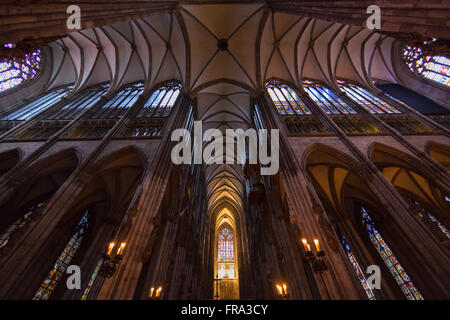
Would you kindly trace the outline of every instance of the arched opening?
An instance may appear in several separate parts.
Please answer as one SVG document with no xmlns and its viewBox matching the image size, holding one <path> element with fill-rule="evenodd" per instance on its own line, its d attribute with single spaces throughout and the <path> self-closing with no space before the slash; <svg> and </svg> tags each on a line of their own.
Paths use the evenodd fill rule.
<svg viewBox="0 0 450 320">
<path fill-rule="evenodd" d="M 20 152 L 17 148 L 13 150 L 7 151 L 0 154 L 0 176 L 1 176 L 7 172 L 15 166 L 20 160 Z"/>
<path fill-rule="evenodd" d="M 15 285 L 11 297 L 27 298 L 31 297 L 35 300 L 80 299 L 95 299 L 105 279 L 101 271 L 104 260 L 104 254 L 109 241 L 119 242 L 124 239 L 127 228 L 126 214 L 138 186 L 142 179 L 142 175 L 145 170 L 145 163 L 137 150 L 133 148 L 125 148 L 107 156 L 96 163 L 88 170 L 92 177 L 66 208 L 61 208 L 66 213 L 51 226 L 53 229 L 28 267 L 32 272 L 26 273 Z M 69 265 L 75 265 L 80 267 L 81 273 L 81 290 L 69 290 L 65 284 L 68 276 L 66 272 Z"/>
<path fill-rule="evenodd" d="M 306 158 L 306 168 L 319 197 L 342 244 L 348 259 L 348 269 L 355 274 L 354 280 L 360 282 L 359 287 L 368 299 L 383 299 L 387 298 L 402 299 L 423 299 L 416 286 L 416 282 L 422 286 L 425 279 L 423 274 L 418 273 L 419 265 L 408 253 L 414 249 L 405 239 L 406 235 L 396 223 L 392 220 L 368 181 L 359 174 L 364 171 L 354 159 L 332 148 L 320 145 L 315 146 L 311 148 Z M 372 290 L 368 287 L 366 269 L 372 265 L 379 266 L 381 273 L 381 290 Z"/>
<path fill-rule="evenodd" d="M 214 272 L 215 276 L 214 298 L 226 300 L 239 298 L 238 264 L 236 252 L 237 254 L 235 223 L 234 218 L 230 211 L 226 208 L 221 210 L 216 219 L 215 238 Z"/>
<path fill-rule="evenodd" d="M 68 178 L 78 165 L 79 159 L 74 149 L 69 149 L 47 157 L 39 161 L 24 171 L 20 179 L 22 183 L 8 194 L 10 195 L 0 204 L 0 243 L 0 249 L 9 251 L 13 248 L 17 238 L 27 229 L 36 223 L 46 204 L 54 194 Z"/>
<path fill-rule="evenodd" d="M 428 145 L 427 151 L 428 153 L 434 160 L 442 165 L 449 170 L 450 170 L 450 147 L 445 145 L 433 142 Z"/>
<path fill-rule="evenodd" d="M 376 144 L 372 148 L 371 155 L 371 159 L 383 174 L 387 180 L 391 182 L 409 205 L 410 212 L 418 221 L 421 226 L 439 243 L 446 244 L 450 238 L 449 227 L 447 223 L 450 206 L 446 199 L 449 194 L 442 188 L 442 184 L 426 177 L 430 176 L 424 170 L 424 166 L 420 167 L 417 160 L 399 151 L 387 146 Z"/>
</svg>

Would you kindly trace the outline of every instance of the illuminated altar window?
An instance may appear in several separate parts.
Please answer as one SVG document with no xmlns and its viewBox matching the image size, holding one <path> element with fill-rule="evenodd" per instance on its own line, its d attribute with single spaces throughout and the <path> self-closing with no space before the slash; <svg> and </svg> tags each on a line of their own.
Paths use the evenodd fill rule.
<svg viewBox="0 0 450 320">
<path fill-rule="evenodd" d="M 347 93 L 348 96 L 362 107 L 368 111 L 373 114 L 386 114 L 399 113 L 401 112 L 392 106 L 391 106 L 385 101 L 371 93 L 367 90 L 361 87 L 349 82 L 338 80 L 337 82 L 342 90 Z"/>
<path fill-rule="evenodd" d="M 450 86 L 450 59 L 444 56 L 435 56 L 425 55 L 421 49 L 416 47 L 406 46 L 403 50 L 403 59 L 406 64 L 411 71 L 434 82 L 447 86 Z M 434 39 L 424 44 L 432 43 L 438 39 Z"/>
<path fill-rule="evenodd" d="M 77 252 L 82 241 L 83 237 L 86 232 L 88 228 L 88 213 L 87 210 L 76 227 L 75 232 L 60 255 L 53 267 L 50 271 L 48 275 L 43 282 L 32 300 L 48 300 L 53 292 L 59 281 L 64 274 L 71 261 Z"/>
<path fill-rule="evenodd" d="M 328 114 L 356 114 L 356 112 L 345 102 L 327 87 L 309 80 L 303 80 L 303 87 L 310 97 L 322 110 Z"/>
<path fill-rule="evenodd" d="M 272 81 L 266 84 L 266 88 L 279 114 L 284 115 L 294 115 L 311 114 L 311 112 L 303 101 L 299 97 L 295 91 L 289 86 L 278 81 Z"/>
<path fill-rule="evenodd" d="M 342 236 L 342 243 L 346 252 L 348 258 L 351 263 L 353 268 L 365 291 L 370 301 L 371 300 L 376 300 L 375 296 L 373 292 L 368 283 L 363 271 L 360 266 L 352 252 L 349 244 L 344 236 Z"/>
<path fill-rule="evenodd" d="M 218 237 L 218 277 L 221 279 L 227 278 L 230 279 L 234 279 L 235 277 L 234 241 L 232 232 L 227 228 L 223 228 Z"/>
<path fill-rule="evenodd" d="M 0 61 L 0 92 L 2 92 L 15 87 L 19 85 L 28 80 L 35 78 L 39 71 L 40 66 L 41 56 L 40 50 L 37 50 L 31 53 L 26 54 L 24 59 L 15 58 L 9 59 L 4 59 Z M 3 46 L 9 48 L 14 48 L 16 44 L 10 43 Z"/>
<path fill-rule="evenodd" d="M 423 300 L 423 298 L 393 253 L 385 242 L 383 238 L 374 225 L 367 211 L 364 207 L 361 207 L 361 211 L 363 223 L 369 235 L 371 241 L 379 254 L 385 263 L 387 267 L 408 300 Z"/>
</svg>

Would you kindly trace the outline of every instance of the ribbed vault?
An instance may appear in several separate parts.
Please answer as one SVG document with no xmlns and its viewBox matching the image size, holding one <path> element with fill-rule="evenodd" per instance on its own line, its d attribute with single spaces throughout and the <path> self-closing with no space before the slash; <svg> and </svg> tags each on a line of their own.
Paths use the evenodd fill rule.
<svg viewBox="0 0 450 320">
<path fill-rule="evenodd" d="M 251 127 L 250 100 L 252 95 L 263 90 L 264 84 L 268 79 L 275 78 L 299 84 L 303 78 L 321 80 L 334 87 L 336 78 L 348 79 L 370 86 L 373 78 L 396 82 L 391 63 L 391 54 L 393 39 L 363 28 L 322 20 L 309 16 L 303 16 L 272 11 L 264 2 L 259 3 L 223 4 L 184 4 L 169 12 L 161 12 L 142 18 L 70 33 L 65 37 L 49 44 L 51 74 L 46 87 L 50 89 L 74 83 L 76 91 L 99 83 L 110 82 L 110 94 L 129 83 L 143 80 L 148 90 L 167 80 L 179 80 L 188 94 L 197 99 L 197 120 L 202 120 L 203 134 L 209 129 L 218 129 L 224 133 L 228 129 L 247 129 Z M 224 164 L 207 165 L 208 204 L 211 214 L 226 208 L 236 216 L 242 209 L 243 189 L 243 175 L 241 167 Z M 203 146 L 210 144 L 209 137 L 204 135 Z M 222 155 L 215 155 L 227 161 L 225 148 Z M 235 153 L 230 161 L 236 162 Z"/>
<path fill-rule="evenodd" d="M 275 77 L 297 83 L 306 78 L 321 80 L 333 85 L 336 78 L 344 78 L 370 85 L 373 78 L 395 82 L 391 58 L 394 39 L 361 27 L 346 25 L 309 17 L 271 11 L 265 4 L 221 4 L 199 5 L 192 4 L 180 5 L 170 13 L 165 12 L 134 20 L 70 33 L 66 36 L 49 44 L 51 76 L 46 87 L 50 89 L 63 85 L 74 83 L 76 91 L 101 82 L 111 82 L 111 92 L 126 84 L 140 80 L 144 81 L 148 89 L 166 80 L 177 79 L 184 85 L 185 90 L 195 95 L 210 85 L 224 82 L 237 85 L 250 91 L 262 90 L 265 80 Z"/>
</svg>

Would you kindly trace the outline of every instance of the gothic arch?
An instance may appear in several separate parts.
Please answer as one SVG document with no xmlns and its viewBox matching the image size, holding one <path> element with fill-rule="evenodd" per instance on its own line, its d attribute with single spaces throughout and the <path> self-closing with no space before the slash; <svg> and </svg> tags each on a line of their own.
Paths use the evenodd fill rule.
<svg viewBox="0 0 450 320">
<path fill-rule="evenodd" d="M 79 247 L 70 262 L 79 266 L 83 270 L 82 277 L 82 291 L 67 290 L 60 282 L 64 282 L 67 275 L 63 274 L 59 281 L 59 285 L 52 291 L 51 299 L 80 299 L 109 241 L 123 241 L 125 236 L 120 227 L 126 228 L 127 212 L 138 186 L 141 182 L 146 164 L 140 151 L 134 147 L 128 147 L 107 155 L 88 168 L 86 173 L 87 179 L 81 183 L 81 190 L 73 195 L 72 199 L 68 203 L 60 204 L 56 203 L 46 211 L 47 216 L 53 211 L 63 211 L 62 217 L 55 222 L 49 235 L 39 251 L 38 256 L 31 263 L 29 267 L 36 271 L 32 274 L 25 276 L 16 284 L 12 296 L 27 298 L 34 295 L 67 244 L 81 218 L 86 214 L 88 218 L 88 228 Z M 99 277 L 97 286 L 90 293 L 95 297 L 100 289 L 103 278 Z M 20 285 L 26 282 L 27 286 Z"/>
<path fill-rule="evenodd" d="M 450 193 L 447 182 L 440 180 L 433 172 L 426 163 L 417 158 L 407 154 L 393 147 L 378 143 L 373 143 L 368 149 L 368 156 L 385 176 L 392 183 L 394 179 L 398 178 L 400 173 L 400 168 L 408 171 L 409 183 L 404 180 L 403 188 L 409 189 L 407 186 L 410 182 L 416 185 L 414 192 L 411 188 L 409 191 L 421 196 L 425 200 L 433 202 L 436 204 L 442 203 L 444 197 L 442 196 Z"/>
<path fill-rule="evenodd" d="M 450 146 L 442 144 L 435 142 L 431 142 L 429 143 L 428 143 L 425 150 L 427 154 L 437 162 L 444 166 L 448 170 L 450 170 Z"/>
<path fill-rule="evenodd" d="M 384 298 L 404 299 L 402 292 L 383 261 L 371 242 L 362 218 L 362 207 L 368 211 L 377 228 L 410 275 L 416 284 L 424 290 L 430 290 L 421 269 L 420 263 L 411 256 L 411 245 L 407 235 L 400 225 L 393 221 L 390 214 L 382 204 L 381 197 L 376 189 L 370 176 L 358 171 L 358 164 L 336 150 L 327 147 L 325 153 L 323 147 L 317 147 L 308 152 L 305 163 L 306 171 L 333 226 L 339 238 L 345 237 L 350 244 L 353 252 L 363 269 L 372 264 L 380 266 L 382 274 L 382 290 L 376 293 L 377 299 Z"/>
<path fill-rule="evenodd" d="M 437 228 L 437 221 L 448 228 L 448 211 L 450 207 L 446 199 L 449 193 L 445 185 L 428 173 L 426 165 L 421 163 L 419 160 L 394 148 L 377 143 L 374 143 L 369 149 L 369 154 L 370 158 L 389 182 L 393 185 L 408 204 L 409 210 L 422 226 L 435 238 L 445 240 L 448 238 Z"/>
<path fill-rule="evenodd" d="M 1 227 L 2 230 L 29 211 L 30 208 L 42 203 L 47 203 L 51 197 L 61 186 L 68 178 L 78 165 L 80 157 L 78 151 L 74 148 L 69 148 L 48 156 L 27 167 L 16 180 L 17 184 L 0 204 L 0 211 L 4 214 L 0 215 Z"/>
<path fill-rule="evenodd" d="M 21 150 L 17 148 L 17 149 L 10 150 L 0 153 L 0 176 L 1 176 L 7 172 L 20 162 L 22 158 L 22 152 Z"/>
</svg>

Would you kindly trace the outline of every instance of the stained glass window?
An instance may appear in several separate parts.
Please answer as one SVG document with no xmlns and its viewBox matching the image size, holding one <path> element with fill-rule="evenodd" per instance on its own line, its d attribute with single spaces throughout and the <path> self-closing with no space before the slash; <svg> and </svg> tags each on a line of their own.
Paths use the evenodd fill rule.
<svg viewBox="0 0 450 320">
<path fill-rule="evenodd" d="M 328 114 L 356 114 L 356 112 L 346 103 L 333 92 L 328 88 L 320 84 L 307 80 L 303 80 L 303 87 L 310 97 L 322 110 Z"/>
<path fill-rule="evenodd" d="M 27 120 L 36 115 L 46 110 L 57 103 L 70 92 L 74 88 L 71 86 L 60 88 L 61 89 L 54 90 L 45 94 L 31 102 L 24 105 L 21 105 L 1 116 L 0 120 Z"/>
<path fill-rule="evenodd" d="M 306 105 L 292 88 L 285 84 L 281 83 L 277 81 L 273 81 L 266 84 L 266 88 L 279 114 L 284 115 L 294 115 L 311 114 L 311 112 Z"/>
<path fill-rule="evenodd" d="M 353 100 L 361 106 L 368 111 L 373 114 L 382 114 L 389 113 L 387 114 L 397 113 L 401 112 L 392 106 L 391 106 L 385 101 L 371 93 L 367 90 L 361 87 L 349 82 L 338 80 L 338 83 L 341 89 Z"/>
<path fill-rule="evenodd" d="M 86 300 L 93 286 L 101 268 L 103 264 L 103 259 L 100 259 L 97 264 L 85 289 L 82 296 L 81 300 Z"/>
<path fill-rule="evenodd" d="M 137 116 L 137 118 L 162 117 L 167 117 L 175 103 L 177 98 L 181 91 L 181 86 L 176 83 L 169 83 L 165 85 L 154 91 L 150 98 L 147 101 Z"/>
<path fill-rule="evenodd" d="M 434 216 L 419 202 L 414 199 L 403 194 L 404 197 L 417 217 L 423 222 L 423 225 L 428 227 L 430 231 L 441 232 L 443 237 L 438 236 L 439 238 L 450 239 L 450 231 Z"/>
<path fill-rule="evenodd" d="M 36 50 L 36 51 L 25 55 L 24 59 L 15 58 L 9 59 L 4 59 L 0 61 L 0 92 L 2 92 L 17 86 L 27 80 L 34 78 L 37 74 L 39 70 L 41 58 L 40 50 Z M 16 44 L 10 43 L 3 46 L 9 48 L 14 48 Z"/>
<path fill-rule="evenodd" d="M 234 251 L 234 244 L 233 235 L 231 231 L 227 228 L 223 228 L 218 237 L 218 274 L 220 279 L 227 278 L 231 279 L 235 278 Z"/>
<path fill-rule="evenodd" d="M 411 71 L 435 82 L 446 86 L 450 86 L 450 59 L 444 56 L 435 56 L 425 55 L 421 49 L 416 47 L 407 46 L 403 50 L 403 58 L 405 62 Z M 437 41 L 434 39 L 429 42 Z M 426 45 L 428 42 L 425 42 Z"/>
<path fill-rule="evenodd" d="M 371 241 L 381 257 L 385 263 L 387 267 L 408 300 L 423 300 L 423 298 L 393 253 L 385 242 L 383 238 L 374 225 L 366 209 L 363 207 L 361 208 L 362 220 L 364 225 L 369 235 Z"/>
<path fill-rule="evenodd" d="M 346 252 L 348 258 L 352 265 L 354 270 L 364 289 L 370 301 L 371 300 L 376 300 L 375 296 L 373 292 L 368 283 L 363 271 L 360 266 L 352 252 L 349 244 L 344 236 L 342 236 L 342 243 Z"/>
<path fill-rule="evenodd" d="M 27 212 L 27 213 L 17 220 L 7 228 L 4 232 L 0 234 L 0 249 L 6 246 L 8 243 L 11 237 L 15 233 L 20 229 L 26 225 L 31 219 L 33 215 L 33 213 L 44 205 L 44 203 L 43 202 L 38 204 L 31 207 Z"/>
<path fill-rule="evenodd" d="M 219 235 L 218 254 L 218 262 L 234 262 L 234 247 L 233 236 L 231 232 L 228 228 L 224 228 Z"/>
<path fill-rule="evenodd" d="M 106 103 L 97 111 L 89 118 L 93 119 L 112 119 L 121 117 L 127 109 L 129 109 L 136 101 L 144 89 L 144 84 L 140 82 L 135 84 L 128 86 L 120 91 L 111 99 Z"/>
<path fill-rule="evenodd" d="M 88 212 L 87 210 L 76 227 L 75 232 L 60 255 L 53 267 L 50 271 L 48 275 L 43 282 L 32 300 L 48 300 L 50 297 L 59 281 L 66 271 L 66 270 L 77 251 L 88 228 Z"/>
<path fill-rule="evenodd" d="M 65 104 L 62 107 L 52 111 L 43 118 L 45 120 L 70 120 L 76 118 L 82 112 L 92 107 L 99 101 L 101 97 L 105 95 L 109 88 L 109 84 L 103 84 L 105 85 L 96 86 L 85 90 L 78 94 L 72 98 Z"/>
</svg>

